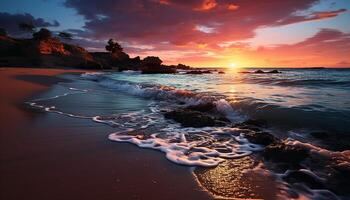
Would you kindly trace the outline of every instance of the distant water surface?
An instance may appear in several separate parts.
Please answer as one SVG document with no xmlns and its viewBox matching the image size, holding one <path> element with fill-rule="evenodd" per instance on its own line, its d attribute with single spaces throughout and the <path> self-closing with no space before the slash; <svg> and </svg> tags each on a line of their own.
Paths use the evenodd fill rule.
<svg viewBox="0 0 350 200">
<path fill-rule="evenodd" d="M 140 96 L 144 95 L 148 97 L 152 96 L 151 92 L 143 89 L 158 86 L 168 86 L 180 90 L 184 90 L 199 94 L 197 98 L 191 99 L 191 101 L 208 99 L 213 98 L 216 100 L 224 100 L 232 106 L 234 114 L 249 117 L 266 120 L 274 124 L 290 129 L 302 128 L 321 129 L 333 131 L 350 131 L 350 69 L 277 69 L 283 73 L 275 74 L 267 74 L 241 73 L 238 71 L 231 71 L 227 70 L 225 74 L 219 74 L 215 73 L 211 74 L 195 75 L 167 75 L 163 74 L 155 75 L 146 75 L 135 73 L 115 73 L 104 75 L 104 79 L 100 80 L 105 87 L 113 88 L 123 90 L 128 93 L 136 93 Z M 254 69 L 244 70 L 245 71 L 255 71 Z"/>
</svg>

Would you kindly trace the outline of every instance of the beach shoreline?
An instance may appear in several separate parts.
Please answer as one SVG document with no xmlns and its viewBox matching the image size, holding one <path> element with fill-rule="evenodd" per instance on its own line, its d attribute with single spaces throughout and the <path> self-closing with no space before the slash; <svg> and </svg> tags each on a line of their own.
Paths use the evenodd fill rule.
<svg viewBox="0 0 350 200">
<path fill-rule="evenodd" d="M 123 143 L 116 144 L 108 140 L 107 136 L 109 132 L 113 131 L 111 127 L 95 123 L 89 120 L 83 121 L 51 113 L 46 113 L 30 110 L 22 103 L 30 98 L 44 92 L 57 83 L 68 81 L 57 76 L 64 73 L 83 73 L 83 70 L 48 69 L 18 68 L 0 68 L 0 88 L 1 96 L 0 107 L 2 111 L 0 119 L 2 123 L 1 127 L 1 180 L 0 189 L 1 199 L 150 199 L 160 198 L 171 199 L 211 199 L 211 196 L 198 186 L 189 168 L 175 165 L 155 151 L 145 151 L 131 144 Z"/>
</svg>

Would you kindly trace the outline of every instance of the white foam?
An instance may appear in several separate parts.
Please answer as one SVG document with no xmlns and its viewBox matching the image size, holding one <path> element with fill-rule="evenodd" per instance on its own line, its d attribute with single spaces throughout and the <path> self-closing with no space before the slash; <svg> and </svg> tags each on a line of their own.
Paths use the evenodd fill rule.
<svg viewBox="0 0 350 200">
<path fill-rule="evenodd" d="M 231 150 L 231 152 L 226 153 L 220 152 L 214 148 L 204 147 L 200 146 L 204 142 L 201 140 L 193 141 L 189 142 L 187 141 L 184 133 L 172 134 L 165 138 L 158 138 L 156 134 L 152 134 L 150 138 L 144 139 L 138 135 L 129 135 L 128 132 L 117 132 L 109 135 L 109 139 L 114 141 L 123 142 L 127 142 L 132 143 L 140 147 L 145 148 L 149 148 L 159 150 L 165 153 L 167 159 L 178 164 L 194 166 L 211 167 L 216 166 L 220 163 L 224 161 L 224 159 L 230 159 L 243 157 L 248 155 L 255 151 L 261 150 L 261 146 L 250 144 L 233 144 L 229 145 L 229 143 L 225 144 L 223 149 Z M 177 139 L 179 139 L 179 142 L 170 142 Z M 241 135 L 236 137 L 242 137 Z"/>
<path fill-rule="evenodd" d="M 101 86 L 129 94 L 146 98 L 151 98 L 159 100 L 178 101 L 186 103 L 186 105 L 195 105 L 209 103 L 214 103 L 218 112 L 219 112 L 233 122 L 240 122 L 245 121 L 247 117 L 240 114 L 233 109 L 229 102 L 224 99 L 217 99 L 216 95 L 204 93 L 199 93 L 193 92 L 189 90 L 179 89 L 173 87 L 161 85 L 155 85 L 139 83 L 135 83 L 127 81 L 116 80 L 93 73 L 94 74 L 84 74 L 84 77 L 90 80 L 98 81 Z M 129 71 L 124 73 L 130 73 Z"/>
<path fill-rule="evenodd" d="M 306 143 L 302 142 L 289 138 L 285 141 L 286 143 L 287 144 L 297 146 L 302 146 L 310 150 L 311 153 L 319 154 L 326 157 L 331 158 L 337 158 L 338 161 L 342 160 L 346 162 L 350 162 L 350 150 L 338 151 L 332 151 L 318 147 L 309 143 Z"/>
<path fill-rule="evenodd" d="M 243 136 L 238 128 L 209 127 L 199 128 L 184 128 L 176 123 L 169 123 L 162 115 L 158 106 L 149 105 L 149 110 L 144 110 L 106 116 L 85 116 L 64 112 L 53 105 L 48 105 L 40 104 L 40 101 L 63 97 L 69 95 L 88 92 L 89 91 L 75 88 L 70 88 L 73 92 L 37 100 L 29 103 L 32 106 L 46 110 L 45 111 L 76 118 L 90 119 L 98 123 L 103 123 L 115 127 L 118 131 L 109 135 L 110 140 L 121 142 L 129 142 L 137 145 L 143 148 L 150 148 L 162 151 L 166 154 L 167 159 L 176 163 L 185 165 L 209 167 L 215 166 L 226 159 L 240 158 L 249 155 L 253 152 L 262 150 L 262 146 L 250 143 Z M 179 96 L 192 99 L 193 93 L 168 87 L 154 88 L 155 87 L 147 88 L 133 84 L 118 84 L 118 87 L 126 87 L 123 89 L 133 88 L 132 92 L 141 93 L 147 92 L 153 95 L 155 94 L 162 97 L 166 96 L 168 98 L 172 95 L 175 97 Z"/>
<path fill-rule="evenodd" d="M 102 74 L 105 74 L 102 72 L 86 72 L 82 74 L 81 73 L 80 77 L 86 79 L 90 80 L 97 81 L 99 80 Z"/>
<path fill-rule="evenodd" d="M 297 193 L 298 197 L 292 199 L 301 200 L 338 200 L 342 199 L 329 190 L 325 189 L 313 189 L 309 187 L 305 184 L 301 182 L 290 184 L 284 180 L 292 171 L 288 170 L 283 173 L 277 174 L 279 173 L 274 174 L 276 181 L 278 185 L 279 192 L 277 195 L 277 199 L 291 199 L 290 193 Z M 335 160 L 339 163 L 343 163 L 348 165 L 350 161 L 350 151 L 336 152 L 330 151 L 313 145 L 308 143 L 305 143 L 288 138 L 288 139 L 284 141 L 287 145 L 300 146 L 307 148 L 310 152 L 311 156 L 323 156 L 329 159 Z M 322 183 L 326 184 L 326 178 L 327 174 L 323 171 L 317 171 L 317 173 L 307 168 L 297 170 L 308 175 L 314 179 Z M 260 165 L 257 169 L 253 169 L 258 171 L 264 168 Z M 318 155 L 312 155 L 316 153 Z"/>
<path fill-rule="evenodd" d="M 152 85 L 146 85 L 137 83 L 133 83 L 124 81 L 119 81 L 108 79 L 104 79 L 99 82 L 104 87 L 127 93 L 132 95 L 139 96 L 145 98 L 151 98 L 159 100 L 165 100 L 172 101 L 174 100 L 187 103 L 185 105 L 194 105 L 203 104 L 211 102 L 215 104 L 217 111 L 227 117 L 230 121 L 235 122 L 240 122 L 245 121 L 247 117 L 240 114 L 235 111 L 230 104 L 230 103 L 223 99 L 216 100 L 216 97 L 212 95 L 203 93 L 197 93 L 187 90 L 177 89 L 173 87 Z"/>
<path fill-rule="evenodd" d="M 131 74 L 141 74 L 141 71 L 129 70 L 125 70 L 123 71 L 122 72 L 122 73 Z"/>
<path fill-rule="evenodd" d="M 80 94 L 88 92 L 88 90 L 75 88 L 69 88 L 69 90 L 75 91 L 77 92 L 69 92 L 59 95 L 54 95 L 56 96 L 42 98 L 36 99 L 26 102 L 25 103 L 33 107 L 45 110 L 46 112 L 50 112 L 68 116 L 70 117 L 86 119 L 90 119 L 93 117 L 91 117 L 80 115 L 73 114 L 64 112 L 57 109 L 56 106 L 43 106 L 45 105 L 38 103 L 40 102 L 55 99 L 67 96 L 69 95 Z"/>
<path fill-rule="evenodd" d="M 246 117 L 239 114 L 235 111 L 229 103 L 225 99 L 221 99 L 219 100 L 214 102 L 214 103 L 216 107 L 217 111 L 225 115 L 230 121 L 235 122 L 241 122 L 247 119 L 246 118 Z"/>
</svg>

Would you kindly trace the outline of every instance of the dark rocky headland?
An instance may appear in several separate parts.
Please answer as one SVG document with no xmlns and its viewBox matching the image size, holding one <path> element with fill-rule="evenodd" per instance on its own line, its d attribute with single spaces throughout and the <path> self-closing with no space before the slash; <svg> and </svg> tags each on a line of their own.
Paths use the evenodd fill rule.
<svg viewBox="0 0 350 200">
<path fill-rule="evenodd" d="M 133 58 L 123 51 L 123 48 L 118 43 L 111 39 L 108 42 L 106 46 L 106 52 L 88 52 L 87 50 L 80 46 L 67 43 L 60 41 L 66 36 L 61 33 L 57 36 L 55 36 L 47 29 L 42 28 L 38 32 L 34 32 L 32 38 L 28 39 L 21 39 L 10 37 L 4 31 L 0 35 L 0 66 L 5 67 L 25 67 L 48 68 L 72 68 L 81 69 L 104 70 L 115 70 L 119 71 L 128 70 L 135 70 L 142 71 L 142 73 L 176 73 L 178 69 L 188 70 L 192 67 L 183 64 L 173 65 L 163 65 L 161 58 L 154 56 L 149 56 L 143 59 L 138 56 Z M 69 33 L 66 37 L 72 37 Z"/>
</svg>

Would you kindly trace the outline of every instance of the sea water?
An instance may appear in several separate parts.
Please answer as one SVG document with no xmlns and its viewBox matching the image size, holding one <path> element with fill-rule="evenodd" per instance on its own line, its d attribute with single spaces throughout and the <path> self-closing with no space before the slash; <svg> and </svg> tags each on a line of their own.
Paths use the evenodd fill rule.
<svg viewBox="0 0 350 200">
<path fill-rule="evenodd" d="M 143 74 L 134 71 L 118 72 L 86 73 L 79 75 L 64 75 L 74 81 L 70 83 L 60 83 L 44 95 L 28 102 L 32 106 L 50 112 L 105 124 L 113 127 L 115 131 L 109 135 L 108 139 L 112 141 L 133 143 L 142 148 L 149 148 L 161 151 L 171 161 L 178 164 L 191 166 L 214 167 L 228 159 L 241 158 L 262 151 L 265 147 L 250 142 L 244 137 L 243 130 L 234 126 L 206 127 L 201 128 L 183 127 L 174 121 L 164 118 L 163 113 L 172 110 L 200 104 L 211 103 L 215 105 L 215 112 L 229 120 L 234 124 L 240 123 L 250 119 L 266 121 L 268 128 L 272 133 L 283 133 L 283 137 L 296 143 L 301 144 L 313 142 L 308 133 L 315 131 L 323 131 L 333 134 L 347 134 L 350 130 L 350 69 L 277 69 L 282 73 L 252 73 L 255 69 L 225 70 L 225 75 L 214 70 L 211 74 L 191 75 L 183 71 L 177 74 Z M 309 145 L 308 148 L 323 152 L 327 150 Z"/>
</svg>

